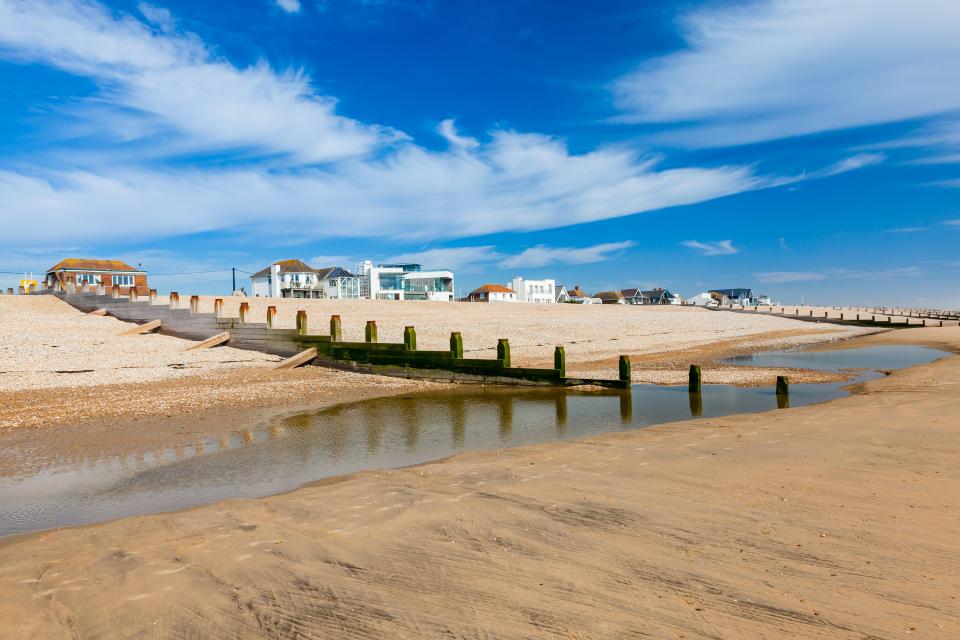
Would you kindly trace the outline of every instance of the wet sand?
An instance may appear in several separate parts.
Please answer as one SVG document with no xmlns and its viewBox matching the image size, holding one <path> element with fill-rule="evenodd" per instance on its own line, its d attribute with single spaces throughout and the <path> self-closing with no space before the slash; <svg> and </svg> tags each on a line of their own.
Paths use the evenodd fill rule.
<svg viewBox="0 0 960 640">
<path fill-rule="evenodd" d="M 0 637 L 332 637 L 597 638 L 660 637 L 947 638 L 960 636 L 960 542 L 956 535 L 960 502 L 960 358 L 952 357 L 866 383 L 853 397 L 800 409 L 672 424 L 564 443 L 464 455 L 415 468 L 360 473 L 262 500 L 233 500 L 178 513 L 148 516 L 6 540 L 0 546 Z M 960 350 L 960 328 L 902 330 L 863 340 L 933 344 Z"/>
</svg>

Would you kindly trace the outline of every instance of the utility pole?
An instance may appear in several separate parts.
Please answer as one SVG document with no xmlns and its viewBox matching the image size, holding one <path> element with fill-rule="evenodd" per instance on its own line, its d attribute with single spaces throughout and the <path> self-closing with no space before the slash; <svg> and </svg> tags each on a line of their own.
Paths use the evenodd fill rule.
<svg viewBox="0 0 960 640">
<path fill-rule="evenodd" d="M 232 266 L 232 287 L 231 296 L 236 290 L 236 268 Z"/>
</svg>

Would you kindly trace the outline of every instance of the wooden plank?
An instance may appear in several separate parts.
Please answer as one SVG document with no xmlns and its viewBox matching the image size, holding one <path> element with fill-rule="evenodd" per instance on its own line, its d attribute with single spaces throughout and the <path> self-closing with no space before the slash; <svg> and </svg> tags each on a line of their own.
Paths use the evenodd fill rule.
<svg viewBox="0 0 960 640">
<path fill-rule="evenodd" d="M 286 359 L 279 363 L 274 369 L 292 369 L 307 363 L 317 357 L 318 353 L 314 346 L 303 351 L 296 355 Z"/>
<path fill-rule="evenodd" d="M 96 316 L 106 316 L 108 311 L 104 308 L 99 308 L 87 313 L 87 315 Z"/>
<path fill-rule="evenodd" d="M 222 332 L 185 349 L 183 351 L 199 350 L 214 347 L 222 344 L 230 340 L 231 337 L 229 332 Z"/>
<path fill-rule="evenodd" d="M 161 319 L 156 319 L 123 331 L 117 334 L 120 336 L 127 336 L 138 335 L 159 329 L 161 325 Z"/>
</svg>

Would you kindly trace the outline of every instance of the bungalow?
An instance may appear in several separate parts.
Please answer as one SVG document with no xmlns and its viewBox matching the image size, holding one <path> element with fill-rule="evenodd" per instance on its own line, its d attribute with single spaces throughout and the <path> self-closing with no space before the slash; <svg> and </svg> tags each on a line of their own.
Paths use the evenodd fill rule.
<svg viewBox="0 0 960 640">
<path fill-rule="evenodd" d="M 569 301 L 574 302 L 581 303 L 590 298 L 591 298 L 590 294 L 580 288 L 578 283 L 574 288 L 568 292 Z"/>
<path fill-rule="evenodd" d="M 733 289 L 726 289 L 710 290 L 710 293 L 720 294 L 727 300 L 723 304 L 734 304 L 739 305 L 752 306 L 756 304 L 756 299 L 751 289 L 747 288 L 737 288 Z"/>
<path fill-rule="evenodd" d="M 634 305 L 649 304 L 649 298 L 640 290 L 636 288 L 629 288 L 627 289 L 622 289 L 621 292 L 625 304 Z"/>
<path fill-rule="evenodd" d="M 103 285 L 109 290 L 114 285 L 119 286 L 121 294 L 128 295 L 133 288 L 137 293 L 146 295 L 149 291 L 146 272 L 133 267 L 123 261 L 115 260 L 76 258 L 66 258 L 47 270 L 44 283 L 47 288 L 53 288 L 57 285 L 64 289 L 69 284 L 77 286 L 88 285 L 92 286 Z"/>
<path fill-rule="evenodd" d="M 623 295 L 618 291 L 603 291 L 595 294 L 594 297 L 600 299 L 603 304 L 626 304 Z"/>
<path fill-rule="evenodd" d="M 486 284 L 470 292 L 466 301 L 473 302 L 518 302 L 516 292 L 509 288 L 498 284 Z"/>
<path fill-rule="evenodd" d="M 710 307 L 719 306 L 726 303 L 726 298 L 721 294 L 710 292 L 702 292 L 689 298 L 687 302 L 696 306 L 708 306 Z"/>
</svg>

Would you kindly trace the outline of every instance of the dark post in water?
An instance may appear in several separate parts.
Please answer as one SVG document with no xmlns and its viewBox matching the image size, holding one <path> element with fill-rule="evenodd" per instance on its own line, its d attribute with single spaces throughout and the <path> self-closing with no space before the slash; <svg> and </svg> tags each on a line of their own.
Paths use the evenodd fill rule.
<svg viewBox="0 0 960 640">
<path fill-rule="evenodd" d="M 689 370 L 689 377 L 688 388 L 690 393 L 701 393 L 702 389 L 702 377 L 700 365 L 690 365 Z"/>
<path fill-rule="evenodd" d="M 563 346 L 556 346 L 554 354 L 554 368 L 558 370 L 561 378 L 566 377 L 566 370 L 565 366 L 566 362 L 565 355 L 565 350 Z"/>
<path fill-rule="evenodd" d="M 632 380 L 630 356 L 624 355 L 619 355 L 619 380 L 629 382 Z"/>
<path fill-rule="evenodd" d="M 777 376 L 776 383 L 776 390 L 777 404 L 779 409 L 789 408 L 789 379 L 784 376 Z"/>
<path fill-rule="evenodd" d="M 504 368 L 510 368 L 510 349 L 508 339 L 504 338 L 498 339 L 497 352 L 497 359 L 501 361 Z"/>
<path fill-rule="evenodd" d="M 451 357 L 455 359 L 463 359 L 463 341 L 460 332 L 452 332 L 450 338 L 450 349 Z"/>
</svg>

